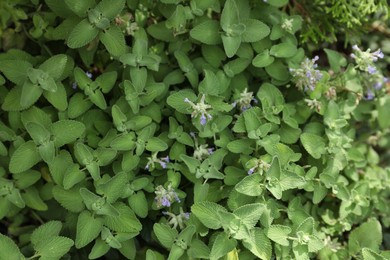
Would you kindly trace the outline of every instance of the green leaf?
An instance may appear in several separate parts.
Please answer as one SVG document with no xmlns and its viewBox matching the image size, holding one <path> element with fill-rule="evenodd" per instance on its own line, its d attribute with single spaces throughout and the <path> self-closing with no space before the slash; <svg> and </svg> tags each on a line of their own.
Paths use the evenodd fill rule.
<svg viewBox="0 0 390 260">
<path fill-rule="evenodd" d="M 68 190 L 66 190 L 61 187 L 57 185 L 55 186 L 54 186 L 52 190 L 53 196 L 58 203 L 67 210 L 74 213 L 78 213 L 84 210 L 85 208 L 82 198 L 79 192 L 79 189 L 75 187 Z"/>
<path fill-rule="evenodd" d="M 377 251 L 382 243 L 382 228 L 380 223 L 377 219 L 372 218 L 358 227 L 352 230 L 349 236 L 348 245 L 349 254 L 353 255 L 357 253 L 364 248 L 368 248 L 374 251 Z"/>
<path fill-rule="evenodd" d="M 203 201 L 193 205 L 191 208 L 191 212 L 202 222 L 202 224 L 211 229 L 217 229 L 221 227 L 221 222 L 220 217 L 218 213 L 220 211 L 226 212 L 226 209 L 220 205 L 212 202 L 207 201 Z"/>
<path fill-rule="evenodd" d="M 57 236 L 55 237 L 54 237 L 49 240 L 46 239 L 40 243 L 35 247 L 34 248 L 41 256 L 42 257 L 46 257 L 59 258 L 66 254 L 74 244 L 73 240 L 70 239 L 65 237 Z"/>
<path fill-rule="evenodd" d="M 39 86 L 34 84 L 29 81 L 27 81 L 23 84 L 22 89 L 22 91 L 20 99 L 20 105 L 23 107 L 28 107 L 34 104 L 40 97 L 43 92 L 43 91 Z"/>
<path fill-rule="evenodd" d="M 16 206 L 20 208 L 24 208 L 26 205 L 25 201 L 24 200 L 21 195 L 20 191 L 18 189 L 14 188 L 7 194 L 6 199 Z"/>
<path fill-rule="evenodd" d="M 103 226 L 103 219 L 93 217 L 90 212 L 86 211 L 84 211 L 80 213 L 80 214 L 77 221 L 77 228 L 75 241 L 75 245 L 77 249 L 83 248 L 84 247 L 94 240 L 100 233 Z"/>
<path fill-rule="evenodd" d="M 289 42 L 284 42 L 272 46 L 270 50 L 270 54 L 278 58 L 288 58 L 294 56 L 297 52 L 297 46 Z"/>
<path fill-rule="evenodd" d="M 266 67 L 265 68 L 266 71 L 273 79 L 284 82 L 289 80 L 291 76 L 289 75 L 291 75 L 288 70 L 287 66 L 283 64 L 281 60 L 275 60 L 273 63 Z"/>
<path fill-rule="evenodd" d="M 26 205 L 27 206 L 38 211 L 44 211 L 48 210 L 48 207 L 46 203 L 42 200 L 41 195 L 38 190 L 35 186 L 32 186 L 24 190 L 25 192 L 21 194 L 24 201 L 25 201 Z"/>
<path fill-rule="evenodd" d="M 51 131 L 54 137 L 55 146 L 60 147 L 66 144 L 72 143 L 82 136 L 85 130 L 85 127 L 83 123 L 73 120 L 60 120 L 58 121 L 53 123 L 51 127 Z"/>
<path fill-rule="evenodd" d="M 95 240 L 95 243 L 91 250 L 90 254 L 88 255 L 88 259 L 97 259 L 105 255 L 111 248 L 106 242 L 99 238 Z"/>
<path fill-rule="evenodd" d="M 245 154 L 249 154 L 252 153 L 253 149 L 254 148 L 250 147 L 256 143 L 252 140 L 250 139 L 238 139 L 230 142 L 227 145 L 228 150 L 232 152 L 232 153 L 236 153 L 241 154 L 241 153 Z"/>
<path fill-rule="evenodd" d="M 273 63 L 275 59 L 274 57 L 270 56 L 269 50 L 267 49 L 256 55 L 252 61 L 252 65 L 259 68 L 264 67 L 266 67 Z"/>
<path fill-rule="evenodd" d="M 215 240 L 211 249 L 210 255 L 210 259 L 214 259 L 216 260 L 226 255 L 237 246 L 237 241 L 233 238 L 229 238 L 226 233 L 222 232 L 220 233 L 219 233 L 215 239 Z"/>
<path fill-rule="evenodd" d="M 345 57 L 343 55 L 336 51 L 328 49 L 325 48 L 324 50 L 327 56 L 330 66 L 335 73 L 339 73 L 341 68 L 341 67 L 345 67 L 347 65 L 347 61 Z"/>
<path fill-rule="evenodd" d="M 119 173 L 114 176 L 108 181 L 105 184 L 101 185 L 101 189 L 107 200 L 107 202 L 112 203 L 116 201 L 119 197 L 121 197 L 128 181 L 128 178 L 127 173 L 123 172 Z"/>
<path fill-rule="evenodd" d="M 288 0 L 269 0 L 266 2 L 273 6 L 277 7 L 281 7 L 287 4 L 288 2 Z"/>
<path fill-rule="evenodd" d="M 249 230 L 253 228 L 259 220 L 261 216 L 264 211 L 264 205 L 260 203 L 250 203 L 252 204 L 247 204 L 240 207 L 234 210 L 233 214 L 235 214 L 240 220 Z"/>
<path fill-rule="evenodd" d="M 95 9 L 101 12 L 103 16 L 111 20 L 115 18 L 115 16 L 120 14 L 125 5 L 125 0 L 118 0 L 113 2 L 113 1 L 108 0 L 104 0 L 100 2 L 99 2 Z"/>
<path fill-rule="evenodd" d="M 209 20 L 196 25 L 190 32 L 190 36 L 194 39 L 202 43 L 210 45 L 216 45 L 221 43 L 221 39 L 219 29 L 220 31 L 220 26 L 218 22 L 214 20 Z"/>
<path fill-rule="evenodd" d="M 69 118 L 73 119 L 78 117 L 83 114 L 90 108 L 91 108 L 93 104 L 81 93 L 76 93 L 70 98 L 69 103 L 68 109 L 67 111 Z"/>
<path fill-rule="evenodd" d="M 384 260 L 388 259 L 374 251 L 369 248 L 363 248 L 362 251 L 363 260 Z"/>
<path fill-rule="evenodd" d="M 320 136 L 310 133 L 302 133 L 300 137 L 301 142 L 305 149 L 313 158 L 318 159 L 322 157 L 320 156 L 326 152 L 326 148 L 324 139 Z"/>
<path fill-rule="evenodd" d="M 41 158 L 38 151 L 34 141 L 29 141 L 25 143 L 24 143 L 18 147 L 12 155 L 10 161 L 9 165 L 9 169 L 11 173 L 19 173 L 25 171 L 29 169 L 39 162 Z"/>
<path fill-rule="evenodd" d="M 95 1 L 93 0 L 86 0 L 81 2 L 76 0 L 65 0 L 65 2 L 69 9 L 70 9 L 76 14 L 81 17 L 86 16 L 86 13 L 88 9 L 92 7 L 95 3 Z"/>
<path fill-rule="evenodd" d="M 74 164 L 72 165 L 67 167 L 64 175 L 63 182 L 63 186 L 65 189 L 69 189 L 71 188 L 78 183 L 82 181 L 86 178 L 86 176 L 85 172 L 81 171 L 79 166 L 78 164 Z"/>
<path fill-rule="evenodd" d="M 268 36 L 270 32 L 270 28 L 267 25 L 260 21 L 255 19 L 247 19 L 241 22 L 245 25 L 246 29 L 242 35 L 241 36 L 242 42 L 256 42 L 261 40 L 267 36 Z"/>
<path fill-rule="evenodd" d="M 228 58 L 232 58 L 235 55 L 241 44 L 241 37 L 239 36 L 229 36 L 221 35 L 223 45 L 226 55 Z"/>
<path fill-rule="evenodd" d="M 54 107 L 60 111 L 65 111 L 68 105 L 67 94 L 65 88 L 63 84 L 57 81 L 56 86 L 57 84 L 57 88 L 56 92 L 45 91 L 44 90 L 43 95 Z"/>
<path fill-rule="evenodd" d="M 235 0 L 227 0 L 225 3 L 223 10 L 221 14 L 221 18 L 220 20 L 222 28 L 224 28 L 224 30 L 230 26 L 230 25 L 237 24 L 239 21 L 239 17 L 238 8 Z"/>
<path fill-rule="evenodd" d="M 106 30 L 102 31 L 99 35 L 99 37 L 101 41 L 106 48 L 109 53 L 114 56 L 119 56 L 125 53 L 126 49 L 125 39 L 123 34 L 119 27 L 113 26 L 112 26 Z"/>
<path fill-rule="evenodd" d="M 137 232 L 137 233 L 142 230 L 142 225 L 135 215 L 133 211 L 127 206 L 126 205 L 121 203 L 122 204 L 116 204 L 115 207 L 118 212 L 119 212 L 119 216 L 104 216 L 104 225 L 106 226 L 113 231 L 120 232 L 125 232 L 130 233 Z"/>
<path fill-rule="evenodd" d="M 243 243 L 244 247 L 245 247 L 250 250 L 253 254 L 263 260 L 267 260 L 271 259 L 272 251 L 272 247 L 270 242 L 266 235 L 265 236 L 264 231 L 259 228 L 255 228 L 251 230 L 250 237 L 244 240 Z"/>
<path fill-rule="evenodd" d="M 23 85 L 27 78 L 27 71 L 32 68 L 32 66 L 29 62 L 21 60 L 2 60 L 1 63 L 0 71 L 4 74 L 6 78 L 17 85 Z"/>
<path fill-rule="evenodd" d="M 178 233 L 176 229 L 173 229 L 169 226 L 170 225 L 157 223 L 153 225 L 153 230 L 158 240 L 165 248 L 170 249 L 171 249 L 172 246 L 178 235 Z"/>
<path fill-rule="evenodd" d="M 53 56 L 43 62 L 38 68 L 46 72 L 51 77 L 55 80 L 57 80 L 61 78 L 61 77 L 64 72 L 68 59 L 67 55 L 62 54 L 58 54 L 58 55 Z"/>
<path fill-rule="evenodd" d="M 25 258 L 20 251 L 18 246 L 17 246 L 13 240 L 6 236 L 2 234 L 0 234 L 0 246 L 2 250 L 0 250 L 0 259 L 11 259 L 20 260 L 25 259 Z"/>
<path fill-rule="evenodd" d="M 51 133 L 40 124 L 38 123 L 32 122 L 28 122 L 25 126 L 27 131 L 36 144 L 41 144 L 45 143 L 50 140 Z"/>
<path fill-rule="evenodd" d="M 67 41 L 67 45 L 71 48 L 75 49 L 76 48 L 80 48 L 91 42 L 98 34 L 99 30 L 89 23 L 88 19 L 84 19 L 78 23 L 73 29 L 69 35 Z"/>
<path fill-rule="evenodd" d="M 267 237 L 271 239 L 273 241 L 283 246 L 289 246 L 289 243 L 288 236 L 292 231 L 290 227 L 281 225 L 272 225 L 268 227 L 267 232 Z"/>
<path fill-rule="evenodd" d="M 143 191 L 139 191 L 135 193 L 128 198 L 128 202 L 130 206 L 135 213 L 135 214 L 141 218 L 146 218 L 148 214 L 148 204 L 147 200 Z"/>
<path fill-rule="evenodd" d="M 13 88 L 12 88 L 5 97 L 4 100 L 4 101 L 1 107 L 4 111 L 20 111 L 26 109 L 32 105 L 24 106 L 23 105 L 22 107 L 20 99 L 21 101 L 22 86 L 17 86 Z"/>
<path fill-rule="evenodd" d="M 160 139 L 156 137 L 153 137 L 147 140 L 146 149 L 149 151 L 153 152 L 166 151 L 164 150 L 168 149 L 168 145 L 163 141 Z"/>
<path fill-rule="evenodd" d="M 170 95 L 167 99 L 167 104 L 178 111 L 179 112 L 185 114 L 191 114 L 192 110 L 190 105 L 184 101 L 186 97 L 187 98 L 192 102 L 196 102 L 197 98 L 197 97 L 192 90 L 188 89 L 184 89 L 174 93 Z"/>
<path fill-rule="evenodd" d="M 381 97 L 376 104 L 378 112 L 378 120 L 379 126 L 383 129 L 387 129 L 390 125 L 390 120 L 388 120 L 388 114 L 390 110 L 390 97 L 388 94 L 387 96 Z"/>
<path fill-rule="evenodd" d="M 259 196 L 263 193 L 264 189 L 264 187 L 261 182 L 263 178 L 260 174 L 256 174 L 249 175 L 247 176 L 238 183 L 236 184 L 235 189 L 239 192 L 248 196 Z"/>
</svg>

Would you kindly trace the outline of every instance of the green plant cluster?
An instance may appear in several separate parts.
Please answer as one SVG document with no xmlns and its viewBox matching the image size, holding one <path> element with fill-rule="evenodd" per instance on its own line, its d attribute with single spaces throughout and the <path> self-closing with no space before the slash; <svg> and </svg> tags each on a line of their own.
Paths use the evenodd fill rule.
<svg viewBox="0 0 390 260">
<path fill-rule="evenodd" d="M 348 55 L 327 48 L 318 56 L 306 55 L 298 40 L 304 19 L 299 16 L 286 13 L 287 0 L 250 1 L 246 0 L 126 0 L 64 0 L 26 1 L 19 5 L 5 4 L 15 10 L 34 10 L 22 24 L 25 43 L 23 49 L 11 48 L 0 55 L 0 259 L 306 259 L 389 259 L 390 193 L 390 167 L 381 155 L 390 148 L 390 97 L 379 60 L 384 58 L 383 52 L 354 45 Z M 15 27 L 24 16 L 15 19 Z"/>
<path fill-rule="evenodd" d="M 375 29 L 374 23 L 383 24 L 388 18 L 389 5 L 387 0 L 315 0 L 311 1 L 301 0 L 290 1 L 289 8 L 291 12 L 301 15 L 306 22 L 301 35 L 301 39 L 305 42 L 311 42 L 317 45 L 323 42 L 336 42 L 342 38 L 346 43 L 350 42 L 359 41 L 364 34 Z"/>
</svg>

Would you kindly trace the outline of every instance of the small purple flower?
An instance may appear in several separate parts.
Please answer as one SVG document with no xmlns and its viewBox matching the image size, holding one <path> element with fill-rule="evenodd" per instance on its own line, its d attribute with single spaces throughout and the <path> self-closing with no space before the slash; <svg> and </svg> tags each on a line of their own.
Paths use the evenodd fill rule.
<svg viewBox="0 0 390 260">
<path fill-rule="evenodd" d="M 365 98 L 367 100 L 373 100 L 375 96 L 375 94 L 371 91 L 373 90 L 368 89 L 367 92 L 367 94 Z"/>
<path fill-rule="evenodd" d="M 187 98 L 185 98 L 184 101 L 185 102 L 187 103 L 191 101 Z"/>
<path fill-rule="evenodd" d="M 161 205 L 167 207 L 171 206 L 171 204 L 168 198 L 166 197 L 162 197 L 161 201 Z"/>
<path fill-rule="evenodd" d="M 87 77 L 91 79 L 92 77 L 92 73 L 88 72 L 86 72 Z"/>
<path fill-rule="evenodd" d="M 183 212 L 183 216 L 188 220 L 190 217 L 190 213 L 189 212 L 185 212 L 184 214 Z"/>
<path fill-rule="evenodd" d="M 214 152 L 214 148 L 208 148 L 207 151 L 209 155 L 213 154 Z"/>
<path fill-rule="evenodd" d="M 166 162 L 161 161 L 159 162 L 162 168 L 165 169 L 167 168 L 167 166 Z"/>
<path fill-rule="evenodd" d="M 378 58 L 383 59 L 384 57 L 384 56 L 383 52 L 379 49 L 373 53 L 373 57 L 374 56 Z"/>
<path fill-rule="evenodd" d="M 255 167 L 253 167 L 249 169 L 247 173 L 249 174 L 247 175 L 250 175 L 254 173 L 255 169 Z"/>
<path fill-rule="evenodd" d="M 376 73 L 377 70 L 376 69 L 374 66 L 369 65 L 367 69 L 369 74 L 373 74 Z"/>
<path fill-rule="evenodd" d="M 205 125 L 207 123 L 207 119 L 205 115 L 203 113 L 200 118 L 200 123 L 201 125 Z"/>
<path fill-rule="evenodd" d="M 72 87 L 73 89 L 77 89 L 78 85 L 76 82 L 73 82 Z"/>
<path fill-rule="evenodd" d="M 146 170 L 149 170 L 149 162 L 145 167 Z"/>
<path fill-rule="evenodd" d="M 376 82 L 375 82 L 373 86 L 375 90 L 380 90 L 382 88 L 383 84 L 383 83 L 378 81 Z"/>
</svg>

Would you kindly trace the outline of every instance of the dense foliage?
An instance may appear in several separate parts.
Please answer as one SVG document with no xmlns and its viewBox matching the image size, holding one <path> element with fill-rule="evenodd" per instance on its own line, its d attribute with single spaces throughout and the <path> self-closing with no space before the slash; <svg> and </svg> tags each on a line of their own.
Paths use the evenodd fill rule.
<svg viewBox="0 0 390 260">
<path fill-rule="evenodd" d="M 240 0 L 100 0 L 21 0 L 0 2 L 0 47 L 3 51 L 0 57 L 0 259 L 311 259 L 390 259 L 390 208 L 389 204 L 390 170 L 388 163 L 390 143 L 390 96 L 386 73 L 390 43 L 377 34 L 379 44 L 362 39 L 371 49 L 354 44 L 341 52 L 328 46 L 313 53 L 306 49 L 308 39 L 314 41 L 336 33 L 325 28 L 317 35 L 311 33 L 321 24 L 296 11 L 297 5 L 310 9 L 315 7 L 303 1 L 271 0 L 258 1 Z M 342 24 L 358 32 L 364 18 L 348 19 L 340 5 L 345 4 L 350 15 L 360 12 L 358 1 L 314 1 L 316 8 L 324 8 L 335 15 L 334 29 L 345 34 Z M 385 1 L 366 1 L 365 5 L 374 5 L 365 12 L 373 16 L 387 8 Z"/>
</svg>

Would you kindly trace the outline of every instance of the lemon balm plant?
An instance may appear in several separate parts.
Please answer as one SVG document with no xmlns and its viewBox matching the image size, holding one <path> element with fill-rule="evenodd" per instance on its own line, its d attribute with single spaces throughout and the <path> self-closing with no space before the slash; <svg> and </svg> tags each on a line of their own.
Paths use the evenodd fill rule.
<svg viewBox="0 0 390 260">
<path fill-rule="evenodd" d="M 327 48 L 315 55 L 304 51 L 299 40 L 303 19 L 286 11 L 287 0 L 248 1 L 228 0 L 181 0 L 53 1 L 22 0 L 12 8 L 25 10 L 27 19 L 14 24 L 25 29 L 18 45 L 24 49 L 9 49 L 0 54 L 0 183 L 0 259 L 311 259 L 388 259 L 390 209 L 388 205 L 390 171 L 383 156 L 390 145 L 388 113 L 390 106 L 386 77 L 378 60 L 385 58 L 382 51 L 356 46 L 342 53 Z"/>
</svg>

